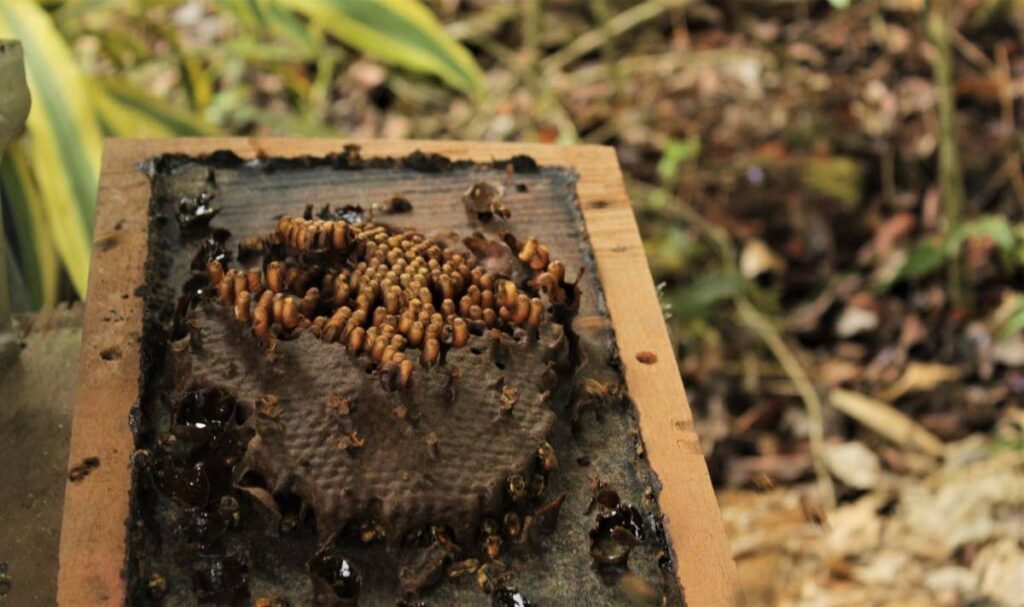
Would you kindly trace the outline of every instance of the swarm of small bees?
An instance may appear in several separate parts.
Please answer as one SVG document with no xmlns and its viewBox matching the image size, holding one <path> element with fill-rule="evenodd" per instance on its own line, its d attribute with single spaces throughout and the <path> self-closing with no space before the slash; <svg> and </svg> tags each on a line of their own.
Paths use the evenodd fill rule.
<svg viewBox="0 0 1024 607">
<path fill-rule="evenodd" d="M 545 315 L 545 300 L 557 303 L 566 301 L 565 265 L 549 258 L 548 249 L 532 237 L 521 243 L 508 236 L 505 241 L 530 279 L 521 287 L 515 280 L 486 271 L 472 253 L 461 253 L 412 230 L 397 230 L 383 225 L 287 216 L 280 218 L 276 230 L 265 239 L 269 249 L 286 250 L 285 258 L 246 270 L 225 268 L 219 260 L 209 261 L 207 270 L 210 283 L 222 305 L 233 308 L 236 320 L 250 325 L 255 336 L 272 339 L 275 333 L 307 330 L 324 342 L 340 342 L 350 354 L 367 356 L 402 389 L 409 385 L 415 365 L 411 350 L 419 349 L 419 362 L 426 367 L 436 364 L 446 349 L 466 347 L 471 335 L 497 330 L 512 334 L 540 327 Z"/>
</svg>

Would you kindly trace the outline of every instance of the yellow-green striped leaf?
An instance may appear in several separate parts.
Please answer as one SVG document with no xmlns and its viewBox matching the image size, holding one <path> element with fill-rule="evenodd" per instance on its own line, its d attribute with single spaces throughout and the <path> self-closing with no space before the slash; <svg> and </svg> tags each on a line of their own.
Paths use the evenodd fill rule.
<svg viewBox="0 0 1024 607">
<path fill-rule="evenodd" d="M 252 0 L 262 6 L 265 2 L 276 2 L 307 17 L 310 22 L 341 41 L 383 61 L 411 70 L 435 75 L 449 85 L 466 92 L 475 93 L 482 89 L 483 79 L 481 70 L 468 50 L 447 34 L 434 15 L 420 1 L 412 0 Z"/>
<path fill-rule="evenodd" d="M 263 43 L 271 41 L 291 50 L 303 58 L 314 56 L 321 46 L 323 36 L 316 27 L 309 27 L 297 16 L 273 0 L 215 0 L 214 5 L 219 9 L 232 13 L 241 25 L 251 31 L 269 35 L 269 40 L 258 40 Z M 231 40 L 228 44 L 235 44 L 237 40 Z M 293 62 L 301 57 L 292 57 Z"/>
<path fill-rule="evenodd" d="M 160 23 L 150 23 L 162 41 L 170 46 L 172 56 L 176 57 L 182 79 L 181 81 L 187 91 L 193 107 L 197 111 L 205 109 L 212 99 L 214 92 L 214 86 L 209 74 L 205 68 L 201 57 L 194 53 L 181 42 L 178 30 L 166 24 Z"/>
<path fill-rule="evenodd" d="M 108 133 L 121 137 L 153 138 L 177 136 L 199 136 L 216 134 L 216 130 L 197 116 L 144 93 L 125 83 L 111 79 L 92 80 L 90 88 L 92 99 L 104 129 Z"/>
<path fill-rule="evenodd" d="M 258 31 L 266 29 L 268 24 L 262 10 L 260 0 L 214 0 L 214 6 L 221 10 L 225 10 L 232 13 L 241 25 L 251 30 Z"/>
<path fill-rule="evenodd" d="M 26 144 L 29 161 L 47 218 L 53 243 L 77 292 L 84 297 L 87 283 L 92 227 L 102 142 L 99 124 L 89 99 L 87 84 L 74 56 L 56 28 L 52 19 L 35 0 L 4 0 L 0 5 L 0 37 L 20 40 L 24 49 L 28 80 L 33 100 L 27 123 L 28 138 Z"/>
</svg>

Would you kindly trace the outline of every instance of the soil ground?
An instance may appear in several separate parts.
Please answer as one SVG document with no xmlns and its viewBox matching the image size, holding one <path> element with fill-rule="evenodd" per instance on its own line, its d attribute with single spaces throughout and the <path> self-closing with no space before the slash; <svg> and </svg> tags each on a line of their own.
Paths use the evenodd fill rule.
<svg viewBox="0 0 1024 607">
<path fill-rule="evenodd" d="M 68 443 L 76 384 L 80 338 L 81 307 L 75 307 L 23 318 L 19 324 L 23 347 L 16 362 L 0 372 L 0 385 L 4 386 L 0 411 L 0 511 L 3 515 L 0 525 L 0 605 L 31 607 L 53 605 L 55 600 L 59 534 L 65 484 L 68 472 Z"/>
</svg>

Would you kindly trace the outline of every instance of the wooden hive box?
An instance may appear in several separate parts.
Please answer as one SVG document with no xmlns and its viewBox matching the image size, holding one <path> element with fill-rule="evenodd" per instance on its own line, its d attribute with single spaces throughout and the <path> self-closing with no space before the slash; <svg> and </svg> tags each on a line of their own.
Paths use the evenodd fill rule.
<svg viewBox="0 0 1024 607">
<path fill-rule="evenodd" d="M 363 158 L 400 157 L 419 151 L 455 160 L 485 163 L 518 155 L 530 156 L 540 166 L 568 167 L 576 173 L 575 191 L 623 365 L 628 390 L 635 403 L 649 462 L 661 485 L 660 505 L 665 518 L 665 529 L 677 556 L 677 577 L 690 605 L 730 605 L 740 603 L 734 564 L 658 300 L 614 150 L 608 147 L 418 141 L 360 141 L 226 138 L 222 139 L 110 140 L 106 142 L 100 180 L 93 255 L 84 323 L 78 391 L 68 465 L 75 466 L 92 457 L 101 462 L 85 479 L 67 484 L 60 548 L 58 598 L 60 605 L 118 605 L 126 603 L 125 563 L 132 477 L 129 461 L 134 445 L 128 411 L 139 400 L 140 340 L 143 329 L 143 299 L 138 288 L 145 283 L 151 183 L 138 165 L 163 154 L 205 155 L 226 149 L 243 158 L 322 156 L 340 152 L 346 144 L 359 145 Z M 653 352 L 658 362 L 643 365 L 635 354 Z"/>
</svg>

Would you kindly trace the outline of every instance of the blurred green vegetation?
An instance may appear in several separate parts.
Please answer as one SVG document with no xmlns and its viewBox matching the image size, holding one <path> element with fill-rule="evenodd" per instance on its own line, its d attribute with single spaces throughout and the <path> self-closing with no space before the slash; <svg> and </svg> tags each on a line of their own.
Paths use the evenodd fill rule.
<svg viewBox="0 0 1024 607">
<path fill-rule="evenodd" d="M 353 50 L 400 69 L 431 76 L 471 99 L 483 88 L 483 76 L 472 55 L 444 30 L 431 11 L 417 0 L 216 0 L 208 3 L 138 0 L 69 0 L 65 1 L 5 0 L 0 5 L 0 38 L 20 39 L 24 47 L 33 105 L 25 134 L 8 148 L 0 177 L 12 238 L 8 245 L 18 263 L 23 300 L 33 309 L 85 294 L 103 136 L 154 137 L 211 135 L 220 132 L 243 132 L 247 124 L 268 120 L 261 109 L 250 103 L 253 92 L 244 80 L 250 65 L 260 66 L 277 75 L 297 108 L 285 128 L 295 134 L 330 134 L 321 121 L 336 66 Z M 220 29 L 215 39 L 187 39 L 180 27 L 186 21 L 202 30 L 204 22 Z M 166 82 L 166 97 L 152 94 L 154 79 Z"/>
<path fill-rule="evenodd" d="M 102 136 L 225 135 L 536 141 L 611 145 L 618 154 L 712 477 L 721 488 L 799 484 L 817 477 L 824 503 L 866 499 L 894 505 L 891 488 L 933 485 L 920 458 L 887 439 L 879 427 L 845 414 L 830 398 L 837 390 L 869 396 L 878 411 L 890 406 L 948 443 L 986 431 L 997 448 L 1020 448 L 1024 384 L 1024 7 L 1022 0 L 90 0 L 0 0 L 0 36 L 23 40 L 35 102 L 25 135 L 7 151 L 0 173 L 12 256 L 20 265 L 20 308 L 48 305 L 84 294 Z M 824 569 L 794 569 L 793 547 L 746 552 L 744 559 L 781 563 L 780 575 L 744 575 L 745 584 L 791 586 L 765 605 L 818 595 L 817 583 L 875 594 L 877 585 L 835 576 L 815 543 L 802 560 Z M 873 495 L 831 480 L 824 447 L 851 441 L 876 451 L 886 471 Z M 898 535 L 847 560 L 871 568 L 892 557 L 895 544 L 919 545 Z M 988 549 L 972 543 L 908 569 L 965 568 L 960 555 Z M 921 364 L 961 377 L 955 382 L 922 379 Z M 898 520 L 905 503 L 871 511 Z M 894 396 L 893 386 L 918 384 Z"/>
<path fill-rule="evenodd" d="M 20 307 L 38 307 L 84 295 L 102 136 L 149 137 L 211 134 L 502 139 L 615 145 L 628 179 L 655 279 L 666 282 L 663 297 L 680 340 L 708 334 L 699 329 L 732 308 L 719 305 L 743 294 L 768 313 L 780 314 L 795 301 L 821 291 L 834 270 L 868 272 L 875 293 L 936 279 L 965 256 L 965 243 L 994 242 L 1004 277 L 1024 268 L 1024 234 L 1018 218 L 1004 214 L 1021 185 L 1014 166 L 1024 146 L 1013 134 L 1013 59 L 999 60 L 1000 22 L 1016 27 L 1012 3 L 987 0 L 957 14 L 960 52 L 953 65 L 957 86 L 988 97 L 959 99 L 960 121 L 991 138 L 960 139 L 966 184 L 972 196 L 961 225 L 923 225 L 897 248 L 906 258 L 876 270 L 852 263 L 848 251 L 880 224 L 880 216 L 925 206 L 932 188 L 943 187 L 930 162 L 950 141 L 937 127 L 930 60 L 936 56 L 923 20 L 926 2 L 915 0 L 849 3 L 824 0 L 730 9 L 699 0 L 501 0 L 7 0 L 0 4 L 0 35 L 23 40 L 35 102 L 25 135 L 12 145 L 0 170 L 11 253 L 19 265 Z M 735 255 L 755 235 L 799 272 L 765 288 L 736 272 L 693 220 L 694 211 L 734 240 Z M 971 110 L 1005 86 L 1011 96 L 1009 111 Z M 844 229 L 822 235 L 819 223 L 844 219 Z"/>
<path fill-rule="evenodd" d="M 714 482 L 733 487 L 819 479 L 822 499 L 848 500 L 854 493 L 832 482 L 822 464 L 827 441 L 863 440 L 897 469 L 903 457 L 828 401 L 837 387 L 884 400 L 921 362 L 956 369 L 963 381 L 906 392 L 890 404 L 948 442 L 1005 425 L 1010 446 L 1019 445 L 1024 358 L 1024 0 L 772 0 L 5 0 L 0 0 L 0 36 L 22 39 L 36 104 L 25 135 L 8 150 L 0 173 L 12 256 L 20 264 L 22 309 L 80 297 L 85 287 L 102 136 L 230 135 L 535 141 L 615 146 Z M 773 582 L 830 578 L 829 575 L 757 576 Z M 916 463 L 898 474 L 901 483 L 921 480 Z"/>
</svg>

